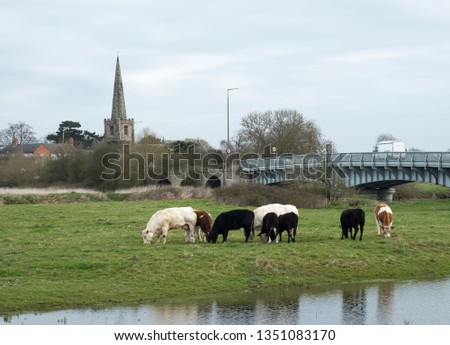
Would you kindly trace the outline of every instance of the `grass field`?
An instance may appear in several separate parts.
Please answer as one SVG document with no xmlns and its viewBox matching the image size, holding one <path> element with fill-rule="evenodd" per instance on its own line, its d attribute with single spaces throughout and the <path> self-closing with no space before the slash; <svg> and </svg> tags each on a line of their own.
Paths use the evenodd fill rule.
<svg viewBox="0 0 450 345">
<path fill-rule="evenodd" d="M 89 307 L 93 308 L 120 305 L 134 305 L 151 302 L 278 286 L 308 286 L 349 282 L 399 280 L 420 280 L 446 277 L 450 275 L 450 257 L 449 253 L 450 235 L 450 199 L 436 200 L 404 201 L 390 204 L 395 214 L 393 236 L 387 239 L 377 235 L 372 213 L 375 202 L 362 208 L 366 211 L 366 227 L 362 241 L 340 240 L 339 217 L 344 205 L 320 209 L 300 209 L 299 234 L 295 243 L 264 244 L 257 242 L 245 244 L 242 230 L 231 231 L 228 244 L 184 243 L 184 232 L 180 230 L 170 231 L 167 244 L 144 246 L 141 233 L 151 215 L 161 208 L 188 205 L 211 212 L 214 219 L 219 213 L 238 207 L 207 200 L 153 201 L 105 201 L 53 204 L 0 205 L 0 315 L 59 309 Z"/>
</svg>

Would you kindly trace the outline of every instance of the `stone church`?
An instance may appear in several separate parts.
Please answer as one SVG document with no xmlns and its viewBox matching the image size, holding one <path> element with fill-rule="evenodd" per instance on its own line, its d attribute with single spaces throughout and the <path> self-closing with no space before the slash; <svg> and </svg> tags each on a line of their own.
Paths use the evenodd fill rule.
<svg viewBox="0 0 450 345">
<path fill-rule="evenodd" d="M 123 86 L 119 58 L 117 55 L 114 85 L 111 118 L 104 120 L 104 140 L 109 143 L 125 143 L 134 144 L 135 139 L 134 126 L 134 119 L 128 119 L 126 113 Z"/>
</svg>

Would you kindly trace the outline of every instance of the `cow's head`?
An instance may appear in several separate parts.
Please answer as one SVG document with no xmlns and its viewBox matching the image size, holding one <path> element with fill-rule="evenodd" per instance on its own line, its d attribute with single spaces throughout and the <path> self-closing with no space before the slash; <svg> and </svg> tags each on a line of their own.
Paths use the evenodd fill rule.
<svg viewBox="0 0 450 345">
<path fill-rule="evenodd" d="M 384 236 L 385 238 L 389 238 L 391 235 L 391 230 L 395 227 L 391 225 L 392 226 L 382 226 L 384 234 Z"/>
<path fill-rule="evenodd" d="M 216 243 L 218 238 L 218 233 L 213 231 L 211 231 L 207 237 L 207 242 L 209 242 Z"/>
<path fill-rule="evenodd" d="M 145 230 L 142 230 L 142 237 L 145 245 L 150 244 L 154 233 L 147 229 L 143 229 Z"/>
<path fill-rule="evenodd" d="M 203 232 L 205 239 L 206 242 L 210 242 L 210 232 Z"/>
<path fill-rule="evenodd" d="M 270 238 L 272 242 L 275 241 L 278 235 L 277 229 L 275 228 L 276 229 L 271 229 L 270 232 Z"/>
</svg>

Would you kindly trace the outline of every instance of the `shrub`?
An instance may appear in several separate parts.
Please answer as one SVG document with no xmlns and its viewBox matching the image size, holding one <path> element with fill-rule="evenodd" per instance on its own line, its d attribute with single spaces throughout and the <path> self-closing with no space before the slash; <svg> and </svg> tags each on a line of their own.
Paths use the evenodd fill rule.
<svg viewBox="0 0 450 345">
<path fill-rule="evenodd" d="M 327 206 L 326 189 L 325 185 L 318 184 L 308 184 L 297 182 L 289 182 L 276 185 L 238 184 L 214 190 L 214 196 L 216 200 L 228 204 L 234 204 L 240 206 L 257 206 L 272 203 L 292 204 L 299 208 L 319 208 Z"/>
<path fill-rule="evenodd" d="M 145 191 L 136 193 L 129 194 L 128 200 L 134 201 L 145 200 L 175 200 L 198 199 L 212 199 L 212 190 L 208 188 L 202 187 L 189 187 L 169 186 L 165 186 L 157 187 L 155 186 L 145 187 Z"/>
</svg>

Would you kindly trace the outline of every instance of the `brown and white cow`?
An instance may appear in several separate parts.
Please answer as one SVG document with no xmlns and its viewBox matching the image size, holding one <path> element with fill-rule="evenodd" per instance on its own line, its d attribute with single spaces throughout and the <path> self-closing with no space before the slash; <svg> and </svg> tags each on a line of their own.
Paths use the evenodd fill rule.
<svg viewBox="0 0 450 345">
<path fill-rule="evenodd" d="M 390 236 L 390 232 L 392 228 L 393 218 L 393 213 L 390 207 L 386 204 L 377 204 L 375 210 L 375 216 L 377 227 L 377 231 L 379 236 L 382 230 L 384 234 L 385 238 Z"/>
<path fill-rule="evenodd" d="M 205 211 L 194 210 L 197 216 L 197 221 L 195 227 L 196 236 L 200 242 L 209 242 L 209 234 L 211 230 L 212 224 L 212 219 L 211 214 Z"/>
</svg>

